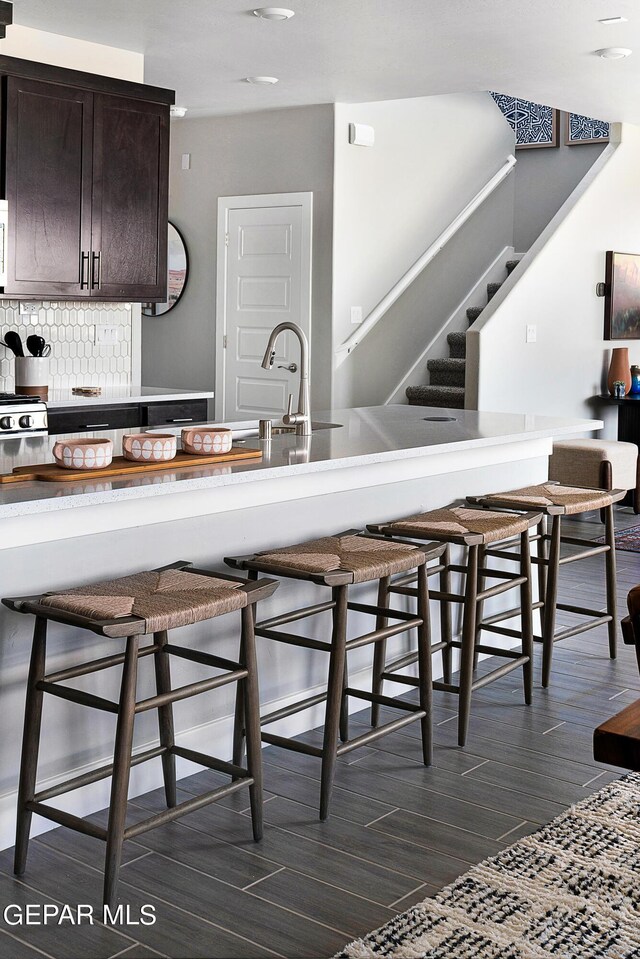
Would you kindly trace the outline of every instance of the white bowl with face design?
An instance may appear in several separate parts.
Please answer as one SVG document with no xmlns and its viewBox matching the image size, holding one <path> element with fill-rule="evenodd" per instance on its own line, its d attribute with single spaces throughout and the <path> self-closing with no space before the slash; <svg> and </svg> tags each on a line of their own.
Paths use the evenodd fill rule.
<svg viewBox="0 0 640 959">
<path fill-rule="evenodd" d="M 143 463 L 155 463 L 169 461 L 176 457 L 177 445 L 177 439 L 174 434 L 146 433 L 139 434 L 128 434 L 123 437 L 123 454 L 126 460 Z"/>
<path fill-rule="evenodd" d="M 201 426 L 183 428 L 181 435 L 182 451 L 195 455 L 215 455 L 228 453 L 232 447 L 232 429 L 205 424 Z"/>
<path fill-rule="evenodd" d="M 55 442 L 52 452 L 55 462 L 61 468 L 80 471 L 87 470 L 99 470 L 107 467 L 112 463 L 113 449 L 113 442 L 109 439 L 78 438 Z"/>
</svg>

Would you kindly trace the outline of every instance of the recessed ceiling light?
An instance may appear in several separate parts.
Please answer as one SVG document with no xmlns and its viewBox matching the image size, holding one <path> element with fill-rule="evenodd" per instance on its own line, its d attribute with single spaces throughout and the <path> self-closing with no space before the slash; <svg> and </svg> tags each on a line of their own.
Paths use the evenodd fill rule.
<svg viewBox="0 0 640 959">
<path fill-rule="evenodd" d="M 276 21 L 286 20 L 294 16 L 295 12 L 292 10 L 287 8 L 273 7 L 257 8 L 252 11 L 254 15 L 262 19 Z"/>
<path fill-rule="evenodd" d="M 251 77 L 246 77 L 245 81 L 251 84 L 258 85 L 269 85 L 279 83 L 278 78 L 267 76 L 253 76 Z"/>
<path fill-rule="evenodd" d="M 631 55 L 633 51 L 629 48 L 615 47 L 610 47 L 608 48 L 604 48 L 594 51 L 596 55 L 601 58 L 614 60 L 626 58 Z"/>
<path fill-rule="evenodd" d="M 609 17 L 601 19 L 598 22 L 602 24 L 607 25 L 625 22 L 628 22 L 626 17 L 620 16 L 616 16 L 612 17 Z"/>
<path fill-rule="evenodd" d="M 174 118 L 183 118 L 187 113 L 188 108 L 183 106 L 173 105 L 170 108 L 170 116 Z"/>
</svg>

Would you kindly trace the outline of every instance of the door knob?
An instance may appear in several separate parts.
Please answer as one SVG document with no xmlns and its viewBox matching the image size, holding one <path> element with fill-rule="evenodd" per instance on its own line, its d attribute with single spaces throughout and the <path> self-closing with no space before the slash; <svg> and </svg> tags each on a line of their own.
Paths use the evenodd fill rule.
<svg viewBox="0 0 640 959">
<path fill-rule="evenodd" d="M 287 365 L 278 365 L 277 369 L 278 368 L 285 369 L 292 373 L 296 373 L 298 369 L 297 363 L 293 362 Z"/>
</svg>

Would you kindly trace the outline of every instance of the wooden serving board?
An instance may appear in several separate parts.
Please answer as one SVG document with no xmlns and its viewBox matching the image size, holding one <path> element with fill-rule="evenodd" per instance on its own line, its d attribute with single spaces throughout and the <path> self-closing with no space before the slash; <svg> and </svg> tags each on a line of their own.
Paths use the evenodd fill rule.
<svg viewBox="0 0 640 959">
<path fill-rule="evenodd" d="M 109 467 L 95 470 L 72 470 L 60 467 L 53 463 L 19 467 L 15 468 L 12 473 L 0 474 L 0 485 L 28 481 L 75 482 L 133 475 L 149 472 L 201 467 L 261 458 L 262 454 L 261 450 L 232 447 L 230 452 L 222 454 L 199 455 L 180 452 L 170 461 L 154 462 L 134 462 L 121 457 L 114 457 Z"/>
</svg>

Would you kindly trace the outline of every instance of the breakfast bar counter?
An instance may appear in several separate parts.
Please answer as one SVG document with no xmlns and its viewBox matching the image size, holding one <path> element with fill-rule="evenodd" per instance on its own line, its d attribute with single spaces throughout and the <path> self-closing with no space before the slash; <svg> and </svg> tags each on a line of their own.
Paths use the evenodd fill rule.
<svg viewBox="0 0 640 959">
<path fill-rule="evenodd" d="M 340 425 L 316 430 L 309 438 L 275 434 L 270 442 L 259 441 L 255 424 L 237 424 L 236 443 L 263 451 L 260 460 L 168 470 L 125 479 L 94 476 L 82 482 L 23 482 L 0 487 L 0 596 L 17 596 L 90 584 L 187 559 L 205 568 L 224 570 L 224 556 L 252 553 L 449 504 L 462 497 L 509 489 L 546 480 L 553 438 L 589 433 L 602 426 L 598 421 L 399 406 L 327 411 L 314 414 L 315 422 Z M 13 844 L 22 719 L 30 640 L 29 619 L 0 608 L 0 695 L 3 705 L 3 736 L 0 745 L 0 848 Z M 81 706 L 56 701 L 44 718 L 40 774 L 45 787 L 92 769 L 112 755 L 113 721 L 109 715 L 93 716 L 89 725 Z M 259 644 L 261 702 L 268 713 L 285 707 L 303 695 L 312 696 L 326 684 L 327 660 L 310 650 L 293 650 L 265 640 Z M 186 701 L 177 712 L 177 741 L 187 748 L 206 753 L 214 737 L 218 756 L 231 755 L 233 695 L 222 692 L 210 713 Z M 1 472 L 35 463 L 51 462 L 52 436 L 4 440 L 0 446 Z M 267 617 L 317 601 L 306 583 L 284 581 L 260 614 Z M 66 799 L 67 810 L 81 817 L 108 804 L 107 784 L 99 781 Z M 205 623 L 186 627 L 186 640 L 215 646 L 216 655 L 233 658 L 234 635 L 210 634 Z M 69 665 L 75 642 L 68 627 L 52 623 L 49 648 L 57 669 Z M 131 796 L 161 784 L 160 763 L 144 763 L 132 771 Z M 106 697 L 117 695 L 118 670 L 108 670 L 98 677 L 85 677 L 82 687 Z M 322 717 L 313 709 L 281 721 L 282 735 L 294 735 L 316 725 Z M 350 686 L 370 682 L 370 649 L 354 650 Z M 136 719 L 136 749 L 157 741 L 155 718 L 146 712 Z M 86 640 L 89 658 L 95 659 L 121 651 L 117 641 L 93 636 Z M 179 664 L 174 681 L 178 686 L 198 678 L 197 667 L 186 661 Z M 152 671 L 141 674 L 139 694 L 153 690 Z M 180 776 L 195 768 L 181 759 Z M 113 433 L 115 452 L 120 453 L 121 434 Z M 45 829 L 47 824 L 37 816 L 35 827 Z M 358 587 L 367 602 L 367 584 Z"/>
</svg>

